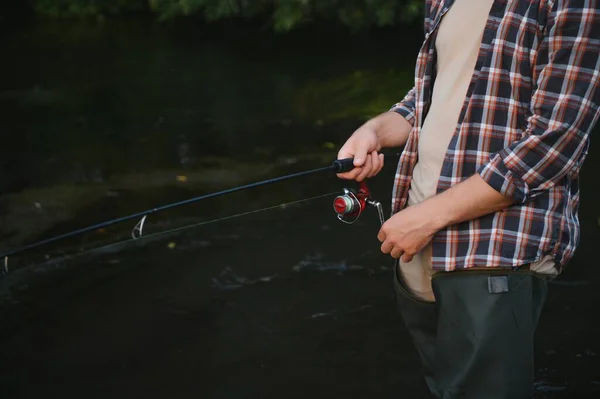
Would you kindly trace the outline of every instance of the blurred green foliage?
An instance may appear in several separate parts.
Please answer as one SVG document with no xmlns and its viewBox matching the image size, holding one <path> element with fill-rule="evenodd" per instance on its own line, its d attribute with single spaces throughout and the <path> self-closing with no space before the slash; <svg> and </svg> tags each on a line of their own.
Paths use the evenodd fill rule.
<svg viewBox="0 0 600 399">
<path fill-rule="evenodd" d="M 390 69 L 386 70 L 376 69 L 358 70 L 350 73 L 342 74 L 337 77 L 324 80 L 314 80 L 304 84 L 291 96 L 292 100 L 295 120 L 307 120 L 318 118 L 325 122 L 332 122 L 338 120 L 367 120 L 388 109 L 402 93 L 406 93 L 413 85 L 414 74 L 412 69 Z"/>
<path fill-rule="evenodd" d="M 43 15 L 53 17 L 102 17 L 108 14 L 114 14 L 143 11 L 148 9 L 146 0 L 32 0 L 33 7 L 36 12 Z"/>
<path fill-rule="evenodd" d="M 383 27 L 411 21 L 418 17 L 423 7 L 423 0 L 248 0 L 32 0 L 36 13 L 53 17 L 93 17 L 102 18 L 110 14 L 148 11 L 156 14 L 158 19 L 167 20 L 182 16 L 201 15 L 206 21 L 215 21 L 229 18 L 258 19 L 268 20 L 276 31 L 288 31 L 305 23 L 319 19 L 338 20 L 353 30 L 374 26 Z"/>
</svg>

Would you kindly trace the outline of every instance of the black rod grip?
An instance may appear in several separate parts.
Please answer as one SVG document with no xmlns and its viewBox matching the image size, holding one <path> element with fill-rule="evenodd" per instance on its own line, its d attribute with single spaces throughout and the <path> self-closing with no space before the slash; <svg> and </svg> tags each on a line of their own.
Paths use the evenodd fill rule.
<svg viewBox="0 0 600 399">
<path fill-rule="evenodd" d="M 353 165 L 354 158 L 347 158 L 343 159 L 339 159 L 333 162 L 332 166 L 333 170 L 337 173 L 343 173 L 348 172 L 354 169 L 354 163 Z"/>
<path fill-rule="evenodd" d="M 350 172 L 354 167 L 354 158 L 345 158 L 343 159 L 339 159 L 333 162 L 331 166 L 335 173 L 341 173 Z M 400 154 L 384 154 L 385 160 L 397 160 Z"/>
<path fill-rule="evenodd" d="M 346 158 L 344 159 L 339 159 L 333 162 L 332 166 L 331 166 L 333 170 L 337 173 L 343 173 L 348 172 L 354 169 L 355 167 L 353 163 L 354 158 Z M 384 154 L 384 158 L 387 160 L 397 160 L 400 155 L 399 153 L 393 153 L 391 154 Z"/>
</svg>

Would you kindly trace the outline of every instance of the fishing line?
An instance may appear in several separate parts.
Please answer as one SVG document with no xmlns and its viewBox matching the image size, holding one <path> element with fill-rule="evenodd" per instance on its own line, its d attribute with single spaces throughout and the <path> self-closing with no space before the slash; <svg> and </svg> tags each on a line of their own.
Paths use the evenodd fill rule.
<svg viewBox="0 0 600 399">
<path fill-rule="evenodd" d="M 227 220 L 250 215 L 266 211 L 289 206 L 333 195 L 338 194 L 340 190 L 333 192 L 324 194 L 304 199 L 281 204 L 259 209 L 236 214 L 197 223 L 151 234 L 145 235 L 135 239 L 136 241 L 148 239 L 152 237 L 155 237 L 184 230 L 198 227 Z M 108 246 L 98 248 L 100 249 L 110 246 L 129 242 L 132 240 L 125 240 L 118 243 L 108 245 Z"/>
<path fill-rule="evenodd" d="M 60 240 L 93 231 L 98 230 L 111 225 L 133 219 L 137 219 L 141 218 L 132 231 L 132 238 L 137 240 L 142 237 L 144 224 L 148 215 L 161 211 L 205 200 L 240 191 L 263 186 L 287 180 L 306 176 L 328 171 L 332 171 L 336 173 L 342 173 L 351 171 L 354 167 L 354 158 L 337 159 L 328 166 L 269 179 L 220 191 L 165 205 L 103 222 L 45 239 L 8 251 L 4 253 L 0 254 L 0 258 L 4 258 L 4 268 L 6 273 L 8 270 L 8 257 L 32 249 Z M 368 190 L 363 190 L 366 191 L 357 205 L 364 209 L 366 203 L 372 204 L 368 201 Z M 335 211 L 352 216 L 353 214 L 345 208 L 340 208 Z M 384 157 L 389 158 L 397 158 L 398 154 L 385 154 Z M 345 203 L 354 209 L 357 206 L 351 206 L 354 199 L 350 198 L 349 202 Z M 243 216 L 243 214 L 226 217 L 228 218 Z M 221 220 L 210 221 L 208 222 L 213 223 Z M 346 220 L 343 217 L 339 220 Z M 298 200 L 301 202 L 305 200 Z"/>
<path fill-rule="evenodd" d="M 63 260 L 70 259 L 90 254 L 96 252 L 104 252 L 133 242 L 150 241 L 159 237 L 182 231 L 232 219 L 259 213 L 280 208 L 281 209 L 294 205 L 309 201 L 335 195 L 341 191 L 336 191 L 304 199 L 280 204 L 268 207 L 245 212 L 200 222 L 159 232 L 143 235 L 138 237 L 117 242 L 86 250 L 70 255 L 64 255 L 58 258 L 53 259 L 49 262 L 55 263 Z M 4 268 L 6 273 L 8 273 L 8 256 L 6 256 Z M 45 262 L 37 266 L 43 266 Z"/>
<path fill-rule="evenodd" d="M 335 161 L 329 166 L 283 176 L 232 188 L 217 192 L 204 195 L 158 207 L 126 216 L 110 220 L 79 229 L 30 244 L 0 254 L 0 258 L 5 258 L 12 255 L 60 240 L 96 230 L 118 223 L 133 219 L 143 218 L 138 225 L 140 234 L 143 228 L 144 217 L 157 212 L 192 203 L 248 189 L 255 188 L 287 180 L 310 175 L 326 171 L 333 171 L 337 173 L 347 172 L 354 168 L 352 158 L 349 158 Z"/>
</svg>

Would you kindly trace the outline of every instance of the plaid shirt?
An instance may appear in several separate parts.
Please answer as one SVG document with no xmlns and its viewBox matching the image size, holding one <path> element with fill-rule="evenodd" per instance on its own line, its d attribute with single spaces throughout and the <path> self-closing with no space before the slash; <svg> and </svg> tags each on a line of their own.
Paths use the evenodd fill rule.
<svg viewBox="0 0 600 399">
<path fill-rule="evenodd" d="M 515 199 L 517 203 L 509 208 L 473 220 L 450 226 L 435 235 L 432 242 L 432 263 L 435 270 L 451 270 L 473 267 L 514 267 L 536 261 L 551 254 L 557 264 L 564 265 L 571 259 L 578 244 L 580 231 L 578 216 L 579 196 L 579 172 L 588 150 L 590 133 L 599 116 L 600 92 L 600 0 L 496 0 L 491 9 L 484 32 L 472 80 L 469 86 L 456 129 L 448 148 L 437 187 L 438 194 L 477 173 L 494 189 Z M 406 207 L 413 169 L 417 162 L 419 135 L 431 101 L 436 62 L 435 39 L 440 20 L 455 0 L 426 0 L 425 39 L 417 58 L 415 86 L 392 110 L 401 114 L 414 126 L 401 156 L 396 175 L 393 197 L 393 214 Z"/>
</svg>

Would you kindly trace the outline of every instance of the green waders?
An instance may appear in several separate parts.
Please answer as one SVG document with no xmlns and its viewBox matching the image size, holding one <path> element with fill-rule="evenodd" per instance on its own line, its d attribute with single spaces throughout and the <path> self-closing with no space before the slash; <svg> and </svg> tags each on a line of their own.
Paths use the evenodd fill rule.
<svg viewBox="0 0 600 399">
<path fill-rule="evenodd" d="M 533 398 L 534 376 L 534 334 L 547 292 L 547 283 L 545 279 L 528 270 L 495 269 L 448 272 L 434 274 L 432 283 L 436 303 L 418 300 L 406 290 L 399 276 L 396 265 L 394 286 L 401 314 L 421 360 L 426 382 L 434 397 L 444 399 L 529 399 Z"/>
</svg>

